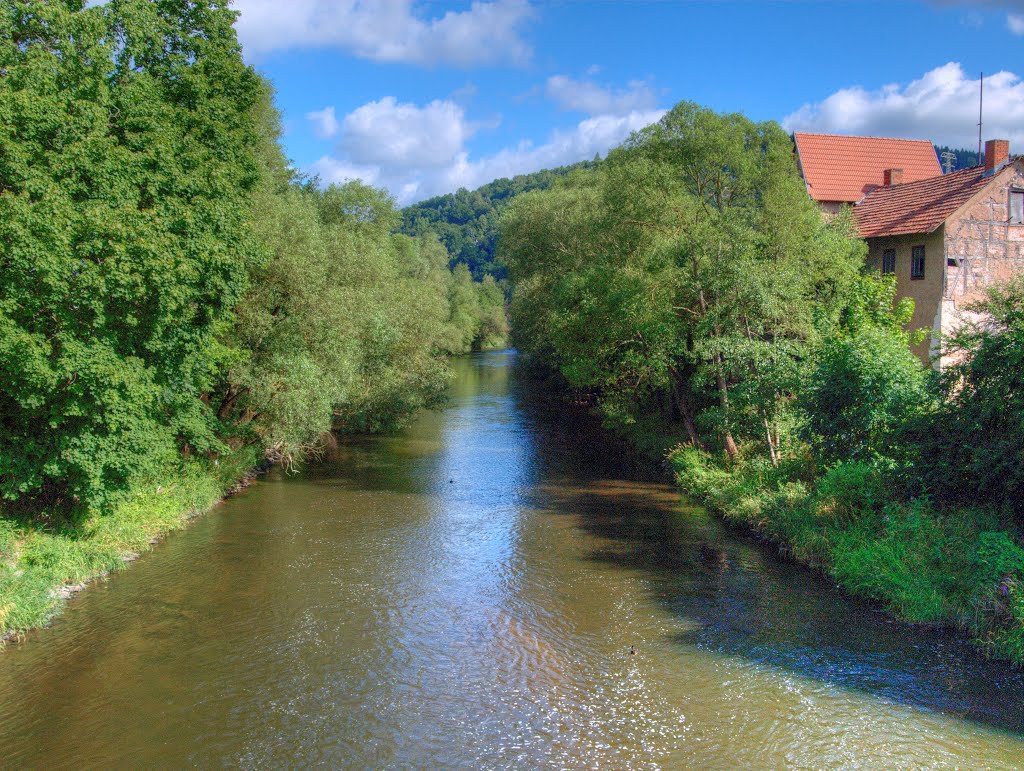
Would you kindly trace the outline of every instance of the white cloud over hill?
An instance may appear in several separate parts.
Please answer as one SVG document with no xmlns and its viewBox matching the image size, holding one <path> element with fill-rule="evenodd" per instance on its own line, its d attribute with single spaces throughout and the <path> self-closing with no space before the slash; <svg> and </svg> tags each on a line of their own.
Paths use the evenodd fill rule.
<svg viewBox="0 0 1024 771">
<path fill-rule="evenodd" d="M 905 85 L 891 84 L 875 90 L 854 86 L 838 90 L 820 102 L 805 104 L 782 121 L 787 130 L 929 139 L 936 143 L 971 149 L 976 147 L 977 137 L 979 78 L 967 76 L 959 63 L 951 62 L 927 72 L 920 78 Z M 1006 70 L 984 77 L 984 139 L 1002 138 L 1011 140 L 1011 152 L 1024 152 L 1024 83 L 1018 75 Z"/>
<path fill-rule="evenodd" d="M 344 156 L 356 164 L 385 168 L 391 174 L 402 174 L 448 166 L 462 150 L 467 139 L 476 132 L 477 126 L 467 120 L 463 108 L 452 100 L 435 100 L 421 107 L 410 103 L 399 103 L 394 97 L 388 96 L 380 100 L 368 103 L 349 113 L 342 121 L 342 133 L 339 149 Z"/>
<path fill-rule="evenodd" d="M 274 51 L 319 47 L 339 48 L 359 57 L 380 62 L 402 62 L 429 66 L 443 64 L 467 67 L 484 64 L 525 64 L 532 55 L 531 47 L 522 39 L 521 31 L 534 12 L 526 0 L 475 1 L 466 11 L 447 11 L 442 16 L 428 17 L 421 11 L 431 8 L 429 4 L 417 4 L 409 0 L 235 0 L 234 8 L 240 12 L 236 27 L 247 58 L 254 59 Z"/>
<path fill-rule="evenodd" d="M 512 176 L 589 159 L 621 143 L 631 132 L 657 121 L 665 111 L 653 109 L 623 109 L 621 114 L 592 115 L 571 128 L 556 130 L 541 145 L 524 141 L 495 153 L 474 159 L 467 147 L 467 140 L 479 131 L 497 125 L 468 120 L 463 107 L 453 99 L 436 100 L 424 105 L 401 103 L 391 96 L 360 106 L 338 121 L 339 140 L 334 154 L 322 156 L 310 169 L 328 183 L 359 179 L 369 184 L 386 187 L 403 204 L 466 187 L 472 189 L 500 177 Z M 306 115 L 319 131 L 324 116 L 331 108 Z"/>
</svg>

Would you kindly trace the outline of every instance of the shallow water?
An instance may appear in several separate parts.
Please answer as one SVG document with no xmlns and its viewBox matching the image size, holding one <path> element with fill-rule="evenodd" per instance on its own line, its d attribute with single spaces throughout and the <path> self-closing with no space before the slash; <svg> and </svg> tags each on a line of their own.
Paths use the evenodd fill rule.
<svg viewBox="0 0 1024 771">
<path fill-rule="evenodd" d="M 300 475 L 273 474 L 160 545 L 132 568 L 76 596 L 58 622 L 0 653 L 0 766 L 320 765 L 369 767 L 979 767 L 1010 768 L 1024 761 L 1024 677 L 981 659 L 954 636 L 907 628 L 839 595 L 825 580 L 778 560 L 681 501 L 672 487 L 642 479 L 580 416 L 535 396 L 529 382 L 515 377 L 515 355 L 497 352 L 460 359 L 450 405 L 396 436 L 347 443 Z"/>
</svg>

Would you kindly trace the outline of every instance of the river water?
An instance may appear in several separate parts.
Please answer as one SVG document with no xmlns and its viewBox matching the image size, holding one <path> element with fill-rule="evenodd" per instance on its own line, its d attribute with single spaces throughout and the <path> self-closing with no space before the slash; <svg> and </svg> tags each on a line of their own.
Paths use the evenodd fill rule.
<svg viewBox="0 0 1024 771">
<path fill-rule="evenodd" d="M 275 473 L 170 538 L 128 570 L 76 596 L 58 622 L 0 653 L 0 766 L 121 766 L 544 767 L 1013 767 L 1024 762 L 1024 678 L 980 658 L 953 636 L 905 627 L 841 596 L 825 580 L 776 559 L 682 501 L 672 487 L 642 479 L 581 417 L 539 397 L 516 373 L 513 353 L 488 353 L 459 360 L 450 404 L 398 435 L 347 443 L 297 476 Z"/>
</svg>

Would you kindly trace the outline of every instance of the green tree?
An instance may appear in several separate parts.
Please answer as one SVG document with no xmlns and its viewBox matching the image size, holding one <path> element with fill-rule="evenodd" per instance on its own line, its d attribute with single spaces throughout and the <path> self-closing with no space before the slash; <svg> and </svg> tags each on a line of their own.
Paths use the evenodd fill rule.
<svg viewBox="0 0 1024 771">
<path fill-rule="evenodd" d="M 571 175 L 550 191 L 517 197 L 502 225 L 503 254 L 513 278 L 512 325 L 520 345 L 554 364 L 573 386 L 597 391 L 610 418 L 627 421 L 654 403 L 669 404 L 696 445 L 706 436 L 732 456 L 737 454 L 736 435 L 763 443 L 770 457 L 776 461 L 799 362 L 823 330 L 836 323 L 846 284 L 859 268 L 863 246 L 852 238 L 846 218 L 826 225 L 809 199 L 797 174 L 790 139 L 775 123 L 756 124 L 739 115 L 722 115 L 683 102 L 654 125 L 633 135 L 623 148 L 613 150 L 598 171 Z"/>
<path fill-rule="evenodd" d="M 918 426 L 912 438 L 921 446 L 922 458 L 917 470 L 926 488 L 947 501 L 970 504 L 987 503 L 1016 517 L 1018 525 L 1024 523 L 1024 406 L 1024 280 L 1018 279 L 990 288 L 985 297 L 968 307 L 972 314 L 943 344 L 947 364 L 942 377 L 943 395 L 942 406 Z"/>
<path fill-rule="evenodd" d="M 801 410 L 804 417 L 804 433 L 822 464 L 831 465 L 842 460 L 893 461 L 906 453 L 899 448 L 906 440 L 905 430 L 918 417 L 935 406 L 927 371 L 910 349 L 912 335 L 905 329 L 913 313 L 913 302 L 907 298 L 896 302 L 896 282 L 894 277 L 863 276 L 856 281 L 841 327 L 816 350 L 801 397 Z"/>
<path fill-rule="evenodd" d="M 291 462 L 303 458 L 331 430 L 351 431 L 392 427 L 406 420 L 417 408 L 438 402 L 447 383 L 448 370 L 443 358 L 451 347 L 448 298 L 451 281 L 447 253 L 434 238 L 413 239 L 391 233 L 398 216 L 391 198 L 384 192 L 355 182 L 321 191 L 295 180 L 268 186 L 253 200 L 253 229 L 271 253 L 271 259 L 253 273 L 249 292 L 237 308 L 235 325 L 225 345 L 237 353 L 217 393 L 218 415 L 238 443 L 255 440 Z"/>
<path fill-rule="evenodd" d="M 502 283 L 506 276 L 506 268 L 498 256 L 499 221 L 502 212 L 517 195 L 534 190 L 548 189 L 553 182 L 571 171 L 594 166 L 593 162 L 583 162 L 570 166 L 543 170 L 529 174 L 495 180 L 471 192 L 464 189 L 422 201 L 402 210 L 401 232 L 414 236 L 430 233 L 436 234 L 449 252 L 453 265 L 460 263 L 467 265 L 476 280 L 480 281 L 489 275 Z"/>
<path fill-rule="evenodd" d="M 253 110 L 262 90 L 256 74 L 243 64 L 227 2 L 113 0 L 105 6 L 83 8 L 83 2 L 0 1 L 0 296 L 0 490 L 5 499 L 74 502 L 101 505 L 178 448 L 208 450 L 218 446 L 213 415 L 199 397 L 209 387 L 222 352 L 216 339 L 246 287 L 247 273 L 262 255 L 245 228 L 247 195 L 259 181 Z"/>
<path fill-rule="evenodd" d="M 470 351 L 476 338 L 480 324 L 481 311 L 478 294 L 468 267 L 463 263 L 458 263 L 453 270 L 453 279 L 449 288 L 450 318 L 453 329 L 454 341 L 453 352 Z"/>
</svg>

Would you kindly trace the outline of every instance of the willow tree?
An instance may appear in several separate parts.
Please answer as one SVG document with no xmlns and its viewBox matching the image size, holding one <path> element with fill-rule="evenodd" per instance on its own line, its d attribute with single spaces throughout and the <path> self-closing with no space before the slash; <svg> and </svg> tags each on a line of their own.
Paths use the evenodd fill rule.
<svg viewBox="0 0 1024 771">
<path fill-rule="evenodd" d="M 526 347 L 546 353 L 572 384 L 599 390 L 607 412 L 628 420 L 649 394 L 671 400 L 693 443 L 703 443 L 706 433 L 731 456 L 737 453 L 736 434 L 761 442 L 773 460 L 778 456 L 781 424 L 806 347 L 837 318 L 844 289 L 860 265 L 860 252 L 842 222 L 826 225 L 808 198 L 797 173 L 790 139 L 776 123 L 755 123 L 740 115 L 722 115 L 684 102 L 610 154 L 599 171 L 567 180 L 558 190 L 517 199 L 502 231 L 505 254 L 515 285 L 513 326 L 523 328 Z"/>
</svg>

